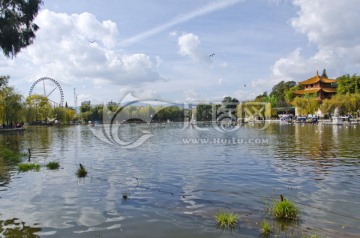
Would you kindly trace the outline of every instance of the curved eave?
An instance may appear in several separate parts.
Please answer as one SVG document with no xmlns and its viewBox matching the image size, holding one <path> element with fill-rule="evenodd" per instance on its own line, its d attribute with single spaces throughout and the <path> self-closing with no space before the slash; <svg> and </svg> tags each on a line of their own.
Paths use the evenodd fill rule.
<svg viewBox="0 0 360 238">
<path fill-rule="evenodd" d="M 333 83 L 337 81 L 333 79 L 330 79 L 326 78 L 316 75 L 318 76 L 315 76 L 304 81 L 300 82 L 299 83 L 299 84 L 306 85 L 318 83 L 320 81 L 324 83 Z"/>
<path fill-rule="evenodd" d="M 323 91 L 327 93 L 336 93 L 336 88 L 322 88 L 322 92 Z"/>
<path fill-rule="evenodd" d="M 314 89 L 300 90 L 294 91 L 295 94 L 299 94 L 302 95 L 307 94 L 311 94 L 317 92 L 321 90 L 320 88 L 316 88 Z"/>
</svg>

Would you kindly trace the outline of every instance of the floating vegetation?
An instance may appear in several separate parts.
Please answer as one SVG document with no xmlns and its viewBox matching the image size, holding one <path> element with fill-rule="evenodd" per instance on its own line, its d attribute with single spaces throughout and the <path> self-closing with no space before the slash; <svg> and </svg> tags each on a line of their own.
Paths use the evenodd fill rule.
<svg viewBox="0 0 360 238">
<path fill-rule="evenodd" d="M 214 218 L 217 223 L 217 226 L 222 229 L 226 229 L 227 228 L 231 229 L 231 230 L 235 228 L 239 221 L 239 216 L 228 212 L 221 210 L 219 212 L 214 215 Z"/>
<path fill-rule="evenodd" d="M 276 218 L 278 219 L 291 220 L 297 220 L 299 219 L 300 211 L 298 207 L 291 201 L 287 199 L 283 198 L 282 194 L 281 196 L 280 194 L 280 200 L 274 200 L 272 206 L 268 209 L 271 215 Z"/>
<path fill-rule="evenodd" d="M 265 220 L 263 220 L 260 226 L 261 226 L 261 227 L 260 231 L 263 236 L 269 236 L 272 231 L 271 230 L 271 226 L 269 222 Z"/>
<path fill-rule="evenodd" d="M 86 177 L 87 175 L 87 171 L 84 166 L 83 166 L 80 162 L 79 167 L 76 173 L 76 174 L 79 178 Z"/>
<path fill-rule="evenodd" d="M 19 163 L 21 162 L 21 158 L 26 155 L 25 154 L 16 152 L 11 150 L 7 148 L 4 148 L 0 149 L 0 158 L 2 158 L 6 161 L 8 162 Z"/>
<path fill-rule="evenodd" d="M 18 164 L 18 171 L 21 172 L 26 172 L 30 170 L 39 171 L 40 171 L 41 166 L 39 164 L 29 163 L 25 163 L 23 164 Z"/>
<path fill-rule="evenodd" d="M 47 169 L 51 170 L 55 170 L 59 169 L 60 165 L 59 163 L 55 161 L 52 161 L 46 164 Z"/>
</svg>

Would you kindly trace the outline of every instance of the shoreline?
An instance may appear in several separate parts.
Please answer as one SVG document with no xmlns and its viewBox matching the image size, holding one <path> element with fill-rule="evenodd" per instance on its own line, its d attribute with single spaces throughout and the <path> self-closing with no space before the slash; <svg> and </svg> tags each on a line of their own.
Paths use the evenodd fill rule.
<svg viewBox="0 0 360 238">
<path fill-rule="evenodd" d="M 3 134 L 17 132 L 23 132 L 27 129 L 23 128 L 11 128 L 7 129 L 0 129 L 0 134 Z"/>
</svg>

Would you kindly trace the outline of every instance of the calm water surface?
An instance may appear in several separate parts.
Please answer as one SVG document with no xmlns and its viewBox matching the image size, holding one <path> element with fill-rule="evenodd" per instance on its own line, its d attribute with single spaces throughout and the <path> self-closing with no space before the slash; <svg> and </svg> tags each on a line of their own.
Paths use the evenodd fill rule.
<svg viewBox="0 0 360 238">
<path fill-rule="evenodd" d="M 126 125 L 120 128 L 120 138 L 135 138 L 145 129 L 154 135 L 141 146 L 131 149 L 105 143 L 96 138 L 88 126 L 60 127 L 31 127 L 22 135 L 0 135 L 1 147 L 16 148 L 24 153 L 31 147 L 32 161 L 43 165 L 54 160 L 60 163 L 61 169 L 52 172 L 43 167 L 40 172 L 18 173 L 16 166 L 10 166 L 0 159 L 0 233 L 12 226 L 20 227 L 28 236 L 53 237 L 259 237 L 259 222 L 268 218 L 278 236 L 293 237 L 316 234 L 326 237 L 360 237 L 360 126 L 300 125 L 286 125 L 272 124 L 264 131 L 247 125 L 233 132 L 222 133 L 211 127 L 204 131 L 189 128 L 183 129 L 181 124 L 152 125 Z M 266 201 L 281 194 L 294 201 L 301 210 L 301 221 L 296 224 L 279 224 L 265 213 Z M 231 231 L 217 229 L 212 215 L 222 209 L 241 215 L 238 229 Z M 75 174 L 79 163 L 83 164 L 89 171 L 87 178 L 78 179 Z M 226 139 L 236 138 L 240 143 L 225 143 Z M 185 141 L 189 139 L 204 139 L 201 141 Z M 128 196 L 127 200 L 122 199 L 124 194 Z"/>
</svg>

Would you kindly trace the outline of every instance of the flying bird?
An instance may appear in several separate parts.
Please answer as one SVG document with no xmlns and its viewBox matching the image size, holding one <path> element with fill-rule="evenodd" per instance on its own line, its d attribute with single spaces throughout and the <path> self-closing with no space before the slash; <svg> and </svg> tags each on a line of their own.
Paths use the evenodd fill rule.
<svg viewBox="0 0 360 238">
<path fill-rule="evenodd" d="M 89 39 L 89 43 L 91 44 L 95 43 L 95 40 L 90 41 Z"/>
<path fill-rule="evenodd" d="M 215 56 L 215 53 L 211 54 L 209 56 L 210 58 Z"/>
</svg>

